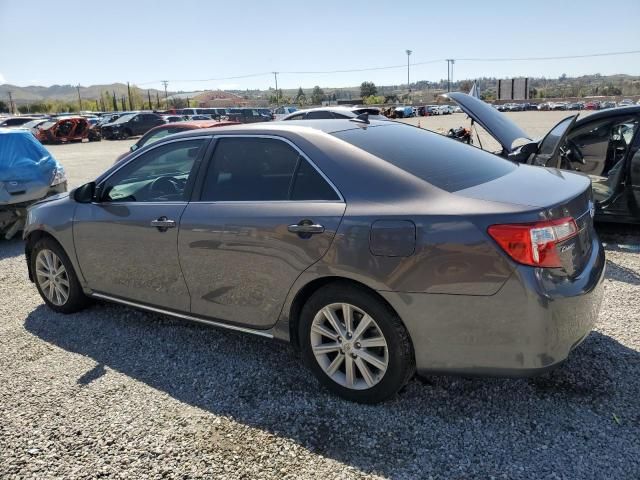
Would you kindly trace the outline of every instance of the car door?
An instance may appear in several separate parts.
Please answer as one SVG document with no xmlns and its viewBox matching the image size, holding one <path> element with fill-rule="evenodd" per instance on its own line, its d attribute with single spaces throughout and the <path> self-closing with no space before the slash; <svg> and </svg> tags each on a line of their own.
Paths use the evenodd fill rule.
<svg viewBox="0 0 640 480">
<path fill-rule="evenodd" d="M 269 328 L 276 322 L 290 287 L 303 271 L 321 258 L 330 246 L 345 210 L 345 203 L 338 191 L 297 147 L 281 137 L 226 135 L 215 139 L 214 150 L 198 191 L 182 216 L 178 241 L 181 265 L 192 297 L 191 312 L 199 316 L 221 319 L 234 324 L 261 329 Z"/>
<path fill-rule="evenodd" d="M 179 220 L 186 206 L 205 145 L 210 140 L 206 137 L 167 141 L 151 147 L 117 169 L 97 186 L 95 202 L 87 204 L 78 204 L 75 214 L 73 231 L 76 252 L 81 271 L 90 288 L 97 293 L 170 309 L 188 312 L 190 304 L 189 293 L 179 266 L 177 244 Z"/>
</svg>

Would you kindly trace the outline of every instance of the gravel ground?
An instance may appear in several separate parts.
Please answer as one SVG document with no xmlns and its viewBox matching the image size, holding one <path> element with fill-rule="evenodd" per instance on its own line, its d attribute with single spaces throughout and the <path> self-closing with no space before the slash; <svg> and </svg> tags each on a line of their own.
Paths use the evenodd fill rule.
<svg viewBox="0 0 640 480">
<path fill-rule="evenodd" d="M 605 299 L 596 329 L 560 369 L 533 379 L 504 379 L 432 377 L 412 381 L 396 399 L 378 406 L 362 406 L 343 401 L 325 392 L 301 365 L 297 354 L 288 346 L 255 337 L 187 323 L 118 306 L 98 303 L 85 312 L 69 316 L 57 315 L 44 307 L 35 288 L 28 281 L 20 240 L 0 243 L 0 428 L 0 478 L 394 478 L 545 478 L 554 479 L 593 478 L 638 479 L 640 474 L 640 229 L 608 227 L 602 236 L 607 243 L 608 263 Z M 95 154 L 106 167 L 126 143 L 122 142 L 55 147 L 55 155 L 65 164 L 75 185 L 88 179 L 81 160 Z"/>
</svg>

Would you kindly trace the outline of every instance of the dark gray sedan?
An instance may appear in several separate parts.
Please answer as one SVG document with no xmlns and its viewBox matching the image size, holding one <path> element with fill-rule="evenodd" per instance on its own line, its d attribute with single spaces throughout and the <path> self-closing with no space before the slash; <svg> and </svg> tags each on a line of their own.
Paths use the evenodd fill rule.
<svg viewBox="0 0 640 480">
<path fill-rule="evenodd" d="M 600 309 L 605 256 L 594 229 L 591 186 L 587 177 L 563 171 L 517 164 L 424 130 L 393 122 L 330 120 L 242 125 L 173 135 L 139 150 L 92 182 L 66 194 L 42 202 L 30 210 L 24 236 L 29 274 L 47 305 L 57 312 L 72 313 L 86 306 L 92 297 L 194 321 L 288 341 L 300 349 L 306 363 L 323 384 L 346 399 L 374 403 L 391 397 L 417 372 L 528 376 L 558 365 L 589 333 Z"/>
</svg>

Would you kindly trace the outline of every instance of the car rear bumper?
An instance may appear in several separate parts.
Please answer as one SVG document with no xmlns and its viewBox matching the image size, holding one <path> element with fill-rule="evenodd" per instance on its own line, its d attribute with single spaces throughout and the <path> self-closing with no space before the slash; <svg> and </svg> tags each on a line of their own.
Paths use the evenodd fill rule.
<svg viewBox="0 0 640 480">
<path fill-rule="evenodd" d="M 519 267 L 499 291 L 492 296 L 473 296 L 414 293 L 380 292 L 398 313 L 408 329 L 413 342 L 418 373 L 451 373 L 502 376 L 527 376 L 544 372 L 563 362 L 569 354 L 590 332 L 597 319 L 603 295 L 603 282 L 605 266 L 605 254 L 600 241 L 594 237 L 591 255 L 581 274 L 569 281 L 554 280 L 545 270 L 529 267 Z"/>
</svg>

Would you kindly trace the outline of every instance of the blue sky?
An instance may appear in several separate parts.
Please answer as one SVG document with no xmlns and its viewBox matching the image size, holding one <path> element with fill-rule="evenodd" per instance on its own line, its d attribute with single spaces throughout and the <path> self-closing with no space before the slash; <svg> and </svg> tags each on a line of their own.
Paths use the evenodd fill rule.
<svg viewBox="0 0 640 480">
<path fill-rule="evenodd" d="M 86 85 L 128 81 L 142 86 L 161 87 L 157 80 L 169 79 L 169 89 L 242 88 L 265 88 L 274 86 L 273 74 L 234 79 L 221 78 L 276 71 L 321 71 L 406 65 L 405 49 L 412 49 L 411 63 L 447 58 L 534 57 L 640 50 L 640 0 L 582 1 L 543 0 L 526 2 L 484 0 L 447 2 L 409 1 L 398 2 L 353 0 L 295 1 L 159 1 L 57 2 L 37 0 L 0 1 L 0 82 L 21 85 L 81 84 Z M 618 56 L 560 60 L 493 62 L 457 60 L 454 70 L 455 79 L 480 77 L 543 76 L 626 73 L 640 75 L 640 54 Z M 355 86 L 366 80 L 381 84 L 406 83 L 406 67 L 364 72 L 323 74 L 280 74 L 279 88 L 311 87 L 318 84 L 324 87 Z M 411 67 L 411 79 L 437 80 L 446 77 L 445 61 Z M 197 83 L 185 80 L 214 79 Z"/>
</svg>

